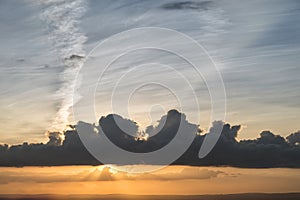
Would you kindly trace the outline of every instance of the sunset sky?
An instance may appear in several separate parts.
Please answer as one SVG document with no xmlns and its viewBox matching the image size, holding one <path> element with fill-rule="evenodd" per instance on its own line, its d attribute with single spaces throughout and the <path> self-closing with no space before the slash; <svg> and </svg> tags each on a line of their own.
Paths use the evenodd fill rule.
<svg viewBox="0 0 300 200">
<path fill-rule="evenodd" d="M 46 194 L 65 195 L 98 195 L 117 194 L 140 195 L 185 195 L 263 193 L 300 193 L 300 77 L 300 0 L 193 0 L 189 1 L 171 0 L 71 0 L 0 0 L 0 192 L 0 199 L 8 197 L 2 195 L 36 195 Z"/>
<path fill-rule="evenodd" d="M 61 167 L 33 168 L 31 167 L 15 169 L 16 168 L 2 168 L 0 174 L 0 194 L 111 194 L 158 195 L 217 194 L 250 193 L 260 192 L 261 193 L 275 193 L 279 191 L 282 193 L 295 192 L 299 192 L 299 188 L 298 184 L 300 176 L 299 169 L 275 169 L 271 170 L 267 169 L 246 169 L 214 167 L 193 167 L 171 166 L 150 174 L 138 174 L 122 173 L 115 171 L 108 166 L 93 167 L 87 166 L 76 167 Z"/>
<path fill-rule="evenodd" d="M 299 4 L 297 0 L 279 1 L 246 1 L 241 4 L 233 0 L 221 1 L 189 2 L 185 5 L 174 1 L 137 1 L 133 3 L 126 1 L 85 1 L 77 0 L 67 4 L 62 1 L 6 1 L 2 0 L 0 8 L 1 15 L 0 60 L 1 77 L 0 108 L 0 134 L 1 142 L 10 144 L 46 141 L 44 134 L 46 130 L 62 130 L 66 124 L 77 122 L 72 115 L 73 86 L 78 68 L 77 64 L 67 63 L 65 59 L 73 54 L 86 55 L 100 42 L 114 34 L 134 28 L 145 27 L 162 27 L 178 31 L 191 37 L 204 47 L 213 59 L 223 79 L 226 93 L 227 107 L 225 122 L 244 125 L 239 138 L 255 138 L 263 130 L 269 130 L 285 136 L 298 130 L 299 106 L 299 56 L 300 51 Z M 174 96 L 166 89 L 157 85 L 142 88 L 132 96 L 127 106 L 129 111 L 125 113 L 118 110 L 122 105 L 122 94 L 115 99 L 115 104 L 120 106 L 112 110 L 110 106 L 112 87 L 119 78 L 134 66 L 151 62 L 167 63 L 181 74 L 193 74 L 192 69 L 179 59 L 167 56 L 155 51 L 145 51 L 130 54 L 126 57 L 120 59 L 104 77 L 108 81 L 98 87 L 95 100 L 96 118 L 115 112 L 136 121 L 142 129 L 156 121 L 171 108 L 179 108 L 186 105 L 186 114 L 189 121 L 202 125 L 206 130 L 210 123 L 210 101 L 205 83 L 200 77 L 188 78 L 199 103 L 201 112 L 195 111 L 195 106 L 186 90 L 181 78 L 174 71 L 154 65 L 147 65 L 139 71 L 131 73 L 122 81 L 120 89 L 125 95 L 132 90 L 132 85 L 139 85 L 140 78 L 151 81 L 165 80 L 174 87 L 177 95 L 186 100 L 179 105 Z M 125 41 L 129 44 L 136 42 L 132 38 Z M 197 56 L 198 52 L 189 51 L 188 54 Z M 168 38 L 174 47 L 179 44 Z M 116 47 L 112 47 L 103 53 L 108 53 Z M 201 120 L 193 117 L 200 114 Z"/>
</svg>

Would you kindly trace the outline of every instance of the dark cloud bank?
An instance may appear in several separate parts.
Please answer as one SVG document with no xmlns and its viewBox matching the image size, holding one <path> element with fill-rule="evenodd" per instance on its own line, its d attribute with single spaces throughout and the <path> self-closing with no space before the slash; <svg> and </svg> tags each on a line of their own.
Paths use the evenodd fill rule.
<svg viewBox="0 0 300 200">
<path fill-rule="evenodd" d="M 195 136 L 193 143 L 183 155 L 172 164 L 204 166 L 228 166 L 254 168 L 277 167 L 300 167 L 300 131 L 292 134 L 285 138 L 268 131 L 263 131 L 258 139 L 237 141 L 237 136 L 241 126 L 233 126 L 219 122 L 214 122 L 213 126 L 208 133 L 201 133 L 201 129 L 197 125 L 189 123 L 186 119 L 185 115 L 175 110 L 171 110 L 159 120 L 157 127 L 149 126 L 146 131 L 149 136 L 148 140 L 144 140 L 144 134 L 137 137 L 127 134 L 120 129 L 115 122 L 122 123 L 123 128 L 132 133 L 137 134 L 138 128 L 135 122 L 117 115 L 110 115 L 103 117 L 99 120 L 99 126 L 86 124 L 99 130 L 101 129 L 100 134 L 103 133 L 114 143 L 120 147 L 129 151 L 136 152 L 150 152 L 161 148 L 170 142 L 175 136 L 178 129 L 180 120 L 187 131 L 192 131 Z M 46 166 L 69 165 L 97 165 L 102 164 L 89 153 L 83 145 L 76 130 L 76 125 L 73 130 L 64 131 L 64 140 L 61 139 L 61 133 L 53 132 L 48 134 L 49 139 L 48 143 L 31 144 L 25 143 L 21 145 L 0 145 L 0 166 Z M 207 134 L 213 134 L 214 127 L 223 125 L 221 136 L 213 150 L 203 159 L 198 159 L 198 153 L 204 139 Z M 115 163 L 118 164 L 134 164 L 132 163 Z M 161 164 L 159 163 L 143 163 L 146 164 Z"/>
</svg>

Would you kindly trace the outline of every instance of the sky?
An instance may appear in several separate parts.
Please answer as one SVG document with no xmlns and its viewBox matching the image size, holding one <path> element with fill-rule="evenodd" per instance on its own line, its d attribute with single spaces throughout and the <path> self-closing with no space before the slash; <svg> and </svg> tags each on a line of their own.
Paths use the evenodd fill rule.
<svg viewBox="0 0 300 200">
<path fill-rule="evenodd" d="M 60 0 L 38 1 L 28 0 L 24 1 L 4 0 L 0 2 L 0 71 L 0 142 L 12 144 L 27 142 L 39 142 L 47 140 L 44 133 L 48 130 L 61 130 L 68 124 L 73 124 L 80 120 L 73 116 L 72 109 L 80 99 L 74 87 L 78 85 L 77 73 L 84 67 L 95 78 L 105 67 L 100 64 L 104 57 L 108 60 L 122 44 L 132 48 L 142 36 L 120 37 L 104 49 L 96 48 L 100 42 L 118 33 L 135 28 L 148 27 L 157 27 L 175 30 L 190 37 L 201 45 L 211 57 L 223 80 L 226 96 L 226 113 L 225 121 L 243 126 L 239 138 L 256 138 L 262 130 L 270 130 L 284 136 L 299 130 L 300 102 L 299 62 L 300 46 L 300 3 L 296 0 L 278 1 L 280 0 L 246 1 L 238 4 L 236 0 L 204 1 L 93 1 L 76 0 L 71 3 Z M 156 49 L 145 49 L 131 52 L 117 59 L 104 74 L 97 84 L 94 106 L 96 119 L 113 112 L 136 121 L 142 129 L 155 122 L 170 109 L 175 108 L 179 110 L 183 109 L 189 121 L 199 124 L 208 131 L 211 118 L 210 94 L 204 79 L 194 73 L 193 68 L 185 61 L 168 52 L 162 52 Z M 191 58 L 197 58 L 203 67 L 213 67 L 206 54 L 197 52 L 182 44 L 172 35 L 165 37 L 153 34 L 146 39 L 163 44 L 172 49 L 182 49 Z M 72 59 L 72 55 L 89 56 L 85 65 L 81 56 Z M 83 80 L 83 84 L 89 84 L 88 80 Z M 204 71 L 208 76 L 211 71 Z M 157 84 L 143 84 L 153 82 Z M 196 109 L 198 102 L 200 109 Z"/>
<path fill-rule="evenodd" d="M 2 168 L 0 174 L 0 194 L 20 194 L 24 195 L 45 194 L 70 194 L 74 195 L 83 194 L 120 194 L 143 195 L 177 195 L 222 194 L 245 193 L 276 193 L 279 191 L 283 193 L 298 192 L 299 173 L 299 169 L 244 169 L 225 167 L 208 167 L 170 166 L 151 174 L 134 174 L 115 171 L 113 166 L 102 166 L 98 167 L 84 166 L 64 166 L 60 167 L 53 167 L 41 168 L 37 167 L 15 168 Z M 148 166 L 139 166 L 143 168 Z"/>
</svg>

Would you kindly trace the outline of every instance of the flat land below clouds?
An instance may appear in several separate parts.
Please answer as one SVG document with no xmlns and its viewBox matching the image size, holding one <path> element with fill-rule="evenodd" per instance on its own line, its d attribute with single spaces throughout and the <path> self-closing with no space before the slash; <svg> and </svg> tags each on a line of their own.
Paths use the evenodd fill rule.
<svg viewBox="0 0 300 200">
<path fill-rule="evenodd" d="M 278 194 L 237 194 L 215 195 L 0 195 L 0 200 L 14 199 L 23 200 L 30 200 L 41 199 L 52 200 L 78 199 L 82 199 L 97 200 L 95 199 L 105 200 L 133 199 L 144 200 L 184 200 L 300 200 L 300 193 L 282 193 Z"/>
</svg>

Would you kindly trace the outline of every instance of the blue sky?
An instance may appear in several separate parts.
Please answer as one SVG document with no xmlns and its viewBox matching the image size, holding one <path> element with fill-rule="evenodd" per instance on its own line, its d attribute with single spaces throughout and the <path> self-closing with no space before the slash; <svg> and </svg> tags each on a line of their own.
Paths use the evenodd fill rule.
<svg viewBox="0 0 300 200">
<path fill-rule="evenodd" d="M 244 125 L 240 138 L 254 138 L 263 130 L 267 129 L 285 135 L 299 130 L 300 102 L 299 62 L 300 58 L 300 3 L 296 0 L 239 1 L 235 0 L 207 1 L 191 1 L 183 5 L 175 1 L 84 1 L 76 0 L 71 3 L 62 1 L 8 1 L 0 1 L 0 41 L 1 45 L 0 52 L 0 143 L 11 143 L 44 141 L 44 132 L 49 129 L 60 128 L 67 123 L 75 123 L 71 112 L 73 95 L 72 89 L 80 63 L 68 62 L 64 59 L 73 54 L 87 55 L 99 42 L 112 35 L 129 29 L 150 26 L 173 29 L 189 36 L 205 47 L 215 62 L 223 78 L 227 97 L 227 106 L 226 121 L 232 124 L 240 124 Z M 209 97 L 204 81 L 193 76 L 193 71 L 189 66 L 177 59 L 156 51 L 142 51 L 128 55 L 131 59 L 121 58 L 104 77 L 106 82 L 98 87 L 96 95 L 96 117 L 112 112 L 109 106 L 111 102 L 111 87 L 121 76 L 137 64 L 148 63 L 143 70 L 130 74 L 120 86 L 122 93 L 129 94 L 132 85 L 137 85 L 140 76 L 144 80 L 166 80 L 175 87 L 177 95 L 181 95 L 187 100 L 183 103 L 190 108 L 186 114 L 189 121 L 202 124 L 208 123 L 210 114 Z M 161 115 L 171 108 L 178 108 L 178 102 L 164 88 L 153 86 L 137 93 L 129 104 L 130 111 L 127 117 L 134 119 L 143 127 L 158 120 Z M 200 103 L 202 117 L 200 122 L 193 117 L 197 111 L 189 100 L 191 96 L 185 89 L 174 72 L 160 66 L 148 65 L 154 60 L 160 64 L 167 63 L 183 74 L 190 76 L 190 82 L 197 95 L 197 99 Z M 134 45 L 134 38 L 129 38 L 126 42 Z M 116 105 L 122 106 L 122 100 L 116 99 Z M 113 46 L 104 53 L 108 53 L 117 47 Z M 186 50 L 192 56 L 198 56 L 194 52 Z M 104 67 L 96 65 L 90 69 Z M 173 46 L 180 45 L 175 42 Z"/>
</svg>

